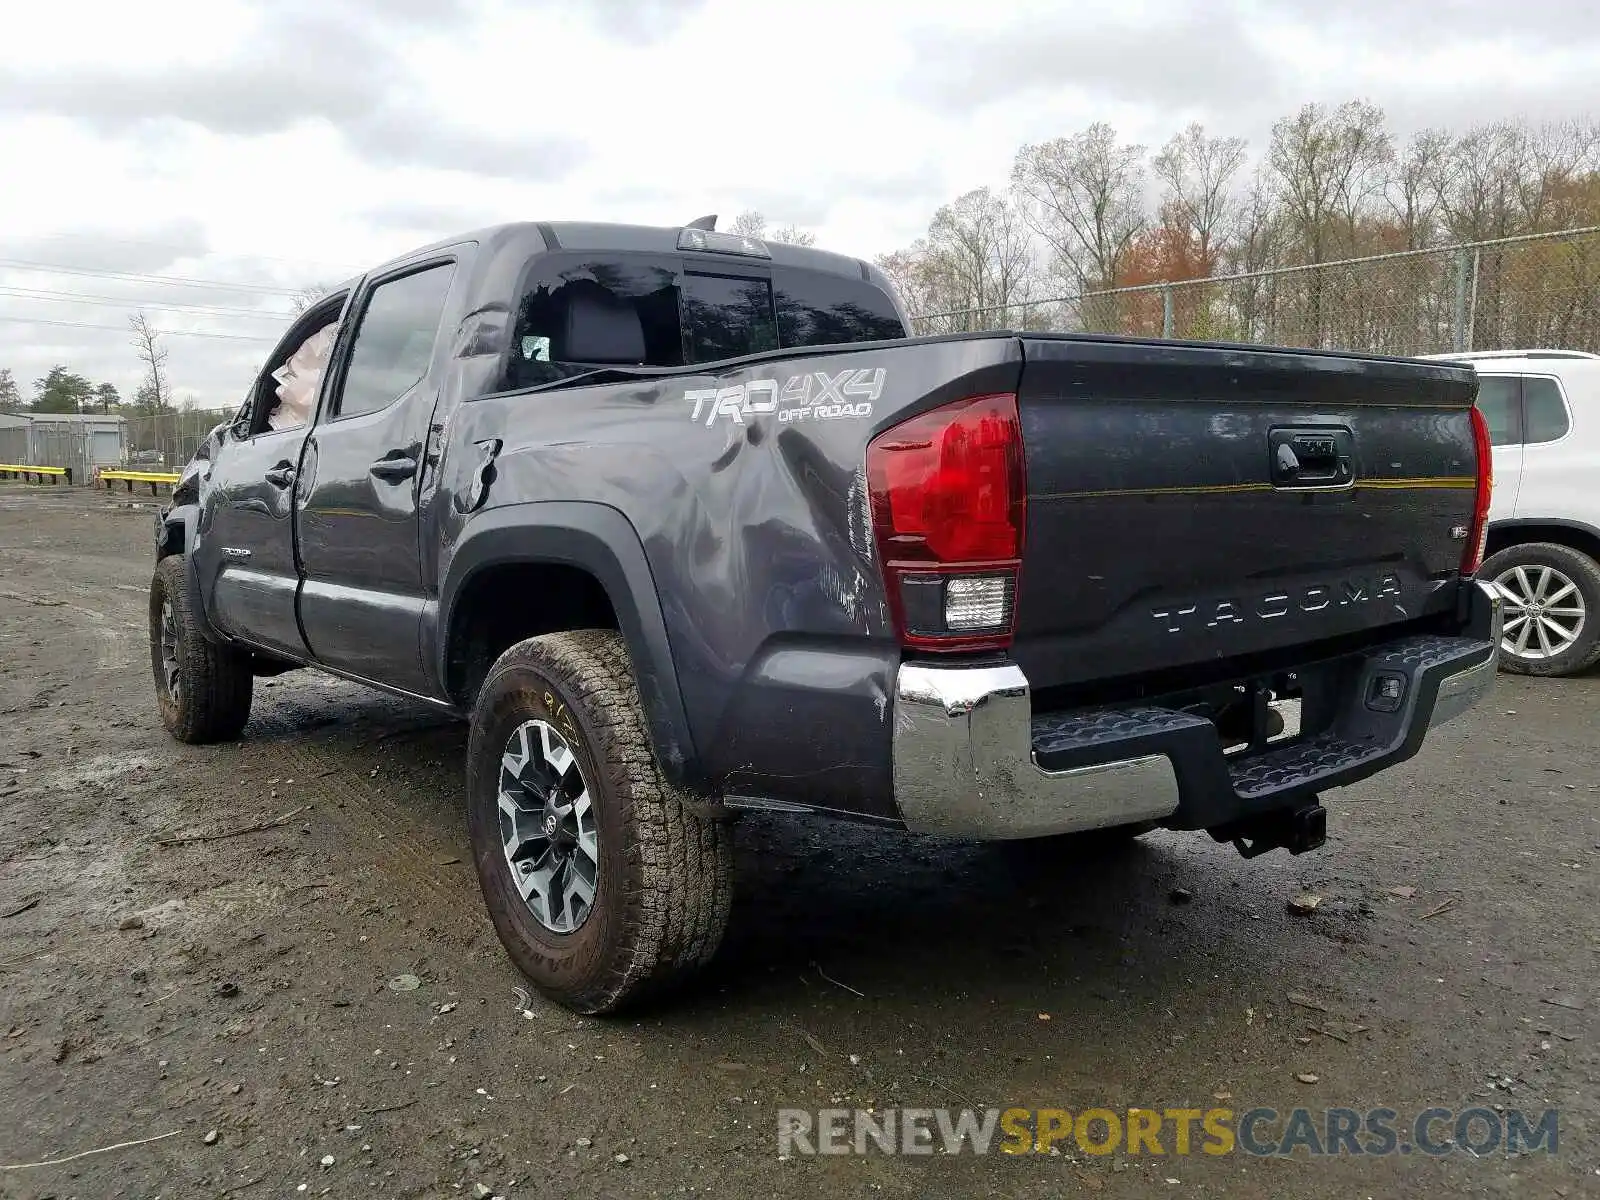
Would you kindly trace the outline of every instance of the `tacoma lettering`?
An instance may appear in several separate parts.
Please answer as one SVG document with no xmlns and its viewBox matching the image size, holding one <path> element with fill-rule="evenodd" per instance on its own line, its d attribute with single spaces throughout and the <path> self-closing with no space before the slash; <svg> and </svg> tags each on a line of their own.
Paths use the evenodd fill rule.
<svg viewBox="0 0 1600 1200">
<path fill-rule="evenodd" d="M 1250 619 L 1271 620 L 1296 612 L 1309 614 L 1404 594 L 1399 576 L 1389 572 L 1375 579 L 1354 578 L 1343 580 L 1336 585 L 1312 585 L 1288 593 L 1274 592 L 1252 599 L 1229 598 L 1154 609 L 1151 614 L 1154 619 L 1163 623 L 1169 633 L 1178 633 L 1199 627 L 1210 628 L 1247 623 Z"/>
</svg>

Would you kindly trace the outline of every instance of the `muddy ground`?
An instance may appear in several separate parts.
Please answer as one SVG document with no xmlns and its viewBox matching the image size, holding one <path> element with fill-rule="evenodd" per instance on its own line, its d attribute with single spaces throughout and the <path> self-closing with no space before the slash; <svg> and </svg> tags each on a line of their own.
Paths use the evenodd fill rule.
<svg viewBox="0 0 1600 1200">
<path fill-rule="evenodd" d="M 7 1168 L 140 1139 L 161 1139 L 55 1165 L 0 1170 L 0 1196 L 812 1196 L 1575 1196 L 1600 1194 L 1600 960 L 1600 680 L 1502 680 L 1490 704 L 1436 734 L 1414 762 L 1333 799 L 1330 844 L 1320 853 L 1245 861 L 1201 835 L 1155 834 L 1120 854 L 1033 864 L 1001 851 L 764 817 L 739 826 L 739 894 L 727 943 L 703 985 L 667 1010 L 624 1020 L 581 1020 L 534 998 L 526 1013 L 477 895 L 460 807 L 464 729 L 401 703 L 302 672 L 259 683 L 253 719 L 240 745 L 191 749 L 170 741 L 155 720 L 144 625 L 151 507 L 88 492 L 0 484 L 0 1159 Z M 779 1157 L 775 1110 L 840 1105 L 1276 1108 L 1559 1108 L 1558 1153 L 1269 1159 L 1143 1155 Z M 218 840 L 163 846 L 162 839 L 228 831 L 294 812 L 281 826 Z M 1287 902 L 1308 891 L 1324 898 L 1311 916 L 1294 916 Z"/>
</svg>

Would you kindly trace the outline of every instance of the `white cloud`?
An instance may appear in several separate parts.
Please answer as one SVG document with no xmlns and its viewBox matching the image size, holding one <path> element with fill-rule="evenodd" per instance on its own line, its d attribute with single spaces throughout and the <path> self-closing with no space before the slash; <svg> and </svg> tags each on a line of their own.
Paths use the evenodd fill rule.
<svg viewBox="0 0 1600 1200">
<path fill-rule="evenodd" d="M 1303 102 L 1367 97 L 1389 110 L 1396 130 L 1521 115 L 1543 120 L 1600 108 L 1599 33 L 1556 0 L 1524 0 L 1509 23 L 1504 5 L 1453 0 L 1352 0 L 1333 9 L 1305 0 L 1240 0 L 1197 7 L 1172 0 L 990 0 L 823 0 L 785 7 L 749 0 L 233 0 L 151 0 L 140 6 L 107 3 L 35 5 L 8 12 L 0 53 L 0 137 L 8 186 L 0 189 L 0 258 L 283 287 L 329 280 L 429 240 L 494 220 L 586 218 L 670 224 L 748 207 L 814 228 L 822 245 L 867 257 L 920 234 L 937 204 L 979 184 L 1004 184 L 1016 146 L 1108 119 L 1129 139 L 1156 145 L 1191 118 L 1262 144 L 1272 121 Z M 119 301 L 146 304 L 161 327 L 270 338 L 281 327 L 268 314 L 284 312 L 285 296 L 0 269 L 0 359 L 26 387 L 56 361 L 131 392 L 139 380 Z M 171 366 L 182 393 L 205 405 L 234 404 L 266 343 L 173 337 Z M 31 324 L 30 319 L 114 326 L 106 331 Z M 50 291 L 98 297 L 92 305 L 39 296 Z"/>
</svg>

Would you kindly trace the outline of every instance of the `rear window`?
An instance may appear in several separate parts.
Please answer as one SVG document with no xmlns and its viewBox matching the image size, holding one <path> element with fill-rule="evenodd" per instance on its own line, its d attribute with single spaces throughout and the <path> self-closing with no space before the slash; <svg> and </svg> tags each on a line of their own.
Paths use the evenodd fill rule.
<svg viewBox="0 0 1600 1200">
<path fill-rule="evenodd" d="M 1566 435 L 1569 429 L 1569 416 L 1559 387 L 1553 378 L 1530 376 L 1523 379 L 1524 411 L 1526 431 L 1524 440 L 1530 444 L 1555 441 Z"/>
<path fill-rule="evenodd" d="M 906 336 L 899 317 L 885 292 L 863 280 L 855 280 L 819 273 L 793 272 L 780 278 L 776 300 L 780 340 L 783 346 L 808 346 L 892 339 Z"/>
<path fill-rule="evenodd" d="M 682 318 L 688 342 L 688 362 L 706 362 L 776 349 L 779 342 L 771 279 L 686 273 L 682 285 Z"/>
<path fill-rule="evenodd" d="M 1520 377 L 1484 375 L 1479 378 L 1479 389 L 1476 404 L 1484 416 L 1492 445 L 1510 445 L 1521 441 L 1521 414 Z"/>
<path fill-rule="evenodd" d="M 905 334 L 889 294 L 868 283 L 818 272 L 732 263 L 722 272 L 668 256 L 635 255 L 604 258 L 556 254 L 536 258 L 517 307 L 506 386 L 531 386 L 605 366 L 674 366 L 722 360 L 775 349 L 898 338 Z"/>
</svg>

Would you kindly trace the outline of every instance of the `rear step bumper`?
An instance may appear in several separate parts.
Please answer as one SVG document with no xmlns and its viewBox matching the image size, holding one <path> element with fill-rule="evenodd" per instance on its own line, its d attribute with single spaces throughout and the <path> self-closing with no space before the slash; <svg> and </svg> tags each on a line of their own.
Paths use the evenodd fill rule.
<svg viewBox="0 0 1600 1200">
<path fill-rule="evenodd" d="M 1145 705 L 1033 715 L 1028 680 L 1015 664 L 963 667 L 907 663 L 899 668 L 894 709 L 893 767 L 896 802 L 905 825 L 913 831 L 978 840 L 1027 838 L 1153 821 L 1179 829 L 1215 828 L 1260 813 L 1304 803 L 1322 789 L 1353 783 L 1416 754 L 1428 729 L 1459 715 L 1489 693 L 1497 671 L 1502 616 L 1497 592 L 1474 583 L 1462 637 L 1410 636 L 1319 667 L 1340 679 L 1335 715 L 1328 729 L 1244 756 L 1227 756 L 1214 723 L 1191 713 Z"/>
</svg>

